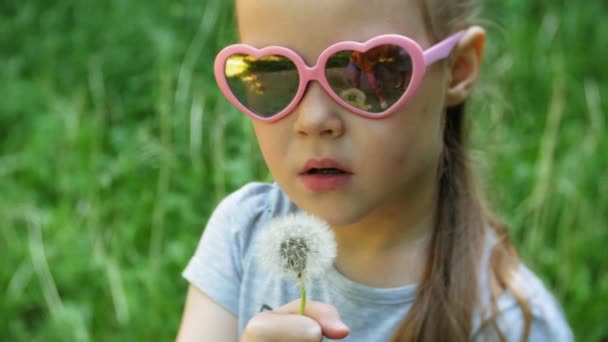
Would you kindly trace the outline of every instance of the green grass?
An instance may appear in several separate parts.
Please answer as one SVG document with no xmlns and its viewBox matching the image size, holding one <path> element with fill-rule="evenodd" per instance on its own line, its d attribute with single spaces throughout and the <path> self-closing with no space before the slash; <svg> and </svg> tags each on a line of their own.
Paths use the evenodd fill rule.
<svg viewBox="0 0 608 342">
<path fill-rule="evenodd" d="M 227 1 L 55 1 L 44 3 L 5 0 L 0 7 L 0 233 L 0 290 L 4 295 L 0 312 L 0 340 L 171 340 L 176 333 L 187 285 L 179 274 L 194 251 L 207 217 L 219 199 L 249 180 L 269 179 L 247 120 L 220 97 L 210 70 L 215 53 L 234 37 L 232 13 Z M 486 188 L 501 218 L 511 227 L 512 237 L 524 261 L 534 269 L 559 298 L 579 341 L 607 340 L 608 330 L 602 319 L 608 304 L 608 276 L 603 270 L 608 240 L 608 146 L 606 116 L 608 85 L 606 23 L 607 5 L 600 2 L 554 2 L 544 5 L 517 0 L 491 1 L 485 14 L 490 35 L 484 78 L 470 112 L 474 123 L 475 156 L 487 182 Z"/>
</svg>

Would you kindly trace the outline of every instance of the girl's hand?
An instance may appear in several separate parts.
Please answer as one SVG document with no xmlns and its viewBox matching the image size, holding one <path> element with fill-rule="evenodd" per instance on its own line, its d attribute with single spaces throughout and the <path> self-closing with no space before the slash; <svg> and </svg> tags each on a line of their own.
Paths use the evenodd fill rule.
<svg viewBox="0 0 608 342">
<path fill-rule="evenodd" d="M 341 339 L 349 335 L 349 329 L 341 320 L 337 309 L 333 306 L 319 302 L 313 301 L 307 301 L 306 306 L 305 315 L 299 315 L 300 300 L 297 300 L 271 311 L 264 311 L 254 316 L 248 323 L 246 327 L 242 338 L 242 342 L 270 342 L 274 341 L 289 342 L 301 341 L 304 342 L 315 342 L 322 341 L 323 336 L 332 339 Z"/>
</svg>

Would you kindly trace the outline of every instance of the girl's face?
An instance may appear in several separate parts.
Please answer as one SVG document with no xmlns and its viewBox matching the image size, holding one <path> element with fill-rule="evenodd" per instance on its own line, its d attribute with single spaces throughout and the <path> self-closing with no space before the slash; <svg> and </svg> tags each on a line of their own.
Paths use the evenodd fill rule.
<svg viewBox="0 0 608 342">
<path fill-rule="evenodd" d="M 381 119 L 370 119 L 355 115 L 334 102 L 318 83 L 311 82 L 301 103 L 288 116 L 272 124 L 254 120 L 253 125 L 263 155 L 273 177 L 292 200 L 301 208 L 326 220 L 334 227 L 345 226 L 368 221 L 384 220 L 408 209 L 418 213 L 427 212 L 433 208 L 437 186 L 437 170 L 442 148 L 442 117 L 445 105 L 445 94 L 449 78 L 445 62 L 439 62 L 429 68 L 417 92 L 400 110 L 388 117 Z M 285 46 L 299 53 L 310 66 L 314 65 L 320 53 L 333 43 L 346 40 L 362 42 L 381 34 L 394 33 L 407 36 L 417 41 L 423 49 L 433 45 L 425 25 L 422 1 L 388 0 L 377 1 L 339 0 L 312 2 L 308 0 L 238 0 L 237 4 L 238 24 L 242 42 L 259 48 L 272 45 Z M 348 174 L 311 174 L 306 172 L 311 165 L 317 168 L 340 168 Z"/>
</svg>

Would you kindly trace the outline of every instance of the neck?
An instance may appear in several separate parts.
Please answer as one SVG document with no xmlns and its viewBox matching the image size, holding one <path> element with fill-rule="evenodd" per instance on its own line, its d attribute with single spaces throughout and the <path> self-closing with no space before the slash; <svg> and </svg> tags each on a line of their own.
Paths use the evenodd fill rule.
<svg viewBox="0 0 608 342">
<path fill-rule="evenodd" d="M 432 187 L 417 196 L 412 196 L 413 200 L 409 203 L 404 203 L 379 209 L 352 225 L 334 228 L 339 253 L 336 259 L 336 265 L 340 272 L 352 280 L 371 286 L 382 287 L 395 287 L 418 282 L 426 263 L 427 249 L 433 230 L 436 205 L 436 193 Z"/>
<path fill-rule="evenodd" d="M 405 249 L 416 246 L 429 239 L 432 232 L 434 221 L 434 210 L 422 213 L 414 217 L 408 215 L 408 211 L 413 211 L 420 208 L 408 208 L 409 210 L 401 210 L 401 212 L 388 212 L 378 213 L 379 217 L 373 218 L 368 217 L 352 225 L 341 227 L 336 227 L 334 230 L 336 236 L 336 240 L 342 251 L 353 253 L 367 254 L 368 256 L 379 255 L 394 249 Z"/>
</svg>

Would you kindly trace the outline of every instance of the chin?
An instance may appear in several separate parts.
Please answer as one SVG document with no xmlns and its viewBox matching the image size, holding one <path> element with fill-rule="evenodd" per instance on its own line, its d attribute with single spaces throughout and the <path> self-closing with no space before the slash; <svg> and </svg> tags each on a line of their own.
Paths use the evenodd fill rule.
<svg viewBox="0 0 608 342">
<path fill-rule="evenodd" d="M 347 208 L 336 206 L 324 206 L 314 205 L 312 206 L 301 206 L 302 209 L 308 213 L 313 215 L 327 222 L 330 226 L 335 228 L 338 227 L 348 226 L 353 224 L 361 220 L 363 216 L 360 212 L 356 212 L 353 208 Z"/>
<path fill-rule="evenodd" d="M 279 185 L 291 200 L 300 208 L 304 211 L 321 219 L 328 223 L 332 227 L 340 227 L 352 225 L 363 219 L 368 212 L 363 204 L 356 201 L 352 201 L 345 197 L 328 194 L 321 196 L 311 196 L 290 187 L 282 187 L 279 181 Z"/>
</svg>

